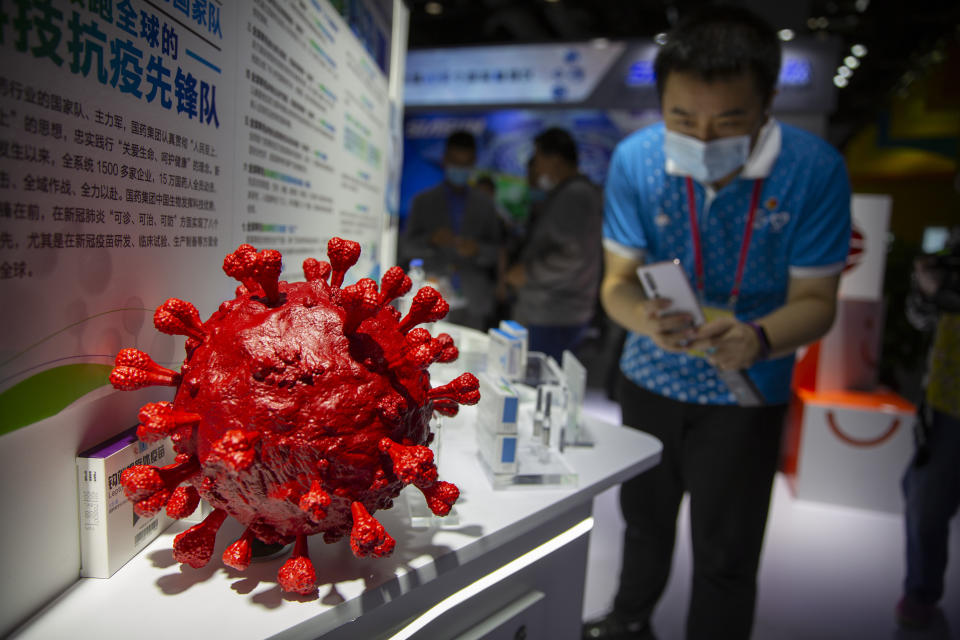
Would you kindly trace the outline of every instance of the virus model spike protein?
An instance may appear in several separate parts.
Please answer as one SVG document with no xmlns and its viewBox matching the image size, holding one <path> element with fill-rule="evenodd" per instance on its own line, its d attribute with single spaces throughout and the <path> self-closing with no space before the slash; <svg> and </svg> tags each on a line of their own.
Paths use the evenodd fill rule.
<svg viewBox="0 0 960 640">
<path fill-rule="evenodd" d="M 372 514 L 389 507 L 407 483 L 419 488 L 433 514 L 446 515 L 460 494 L 455 485 L 439 480 L 429 445 L 429 418 L 434 411 L 453 416 L 460 404 L 475 404 L 479 398 L 477 378 L 467 372 L 442 387 L 431 388 L 427 369 L 432 362 L 450 362 L 459 355 L 449 334 L 434 336 L 416 325 L 441 319 L 449 308 L 438 292 L 428 286 L 417 291 L 409 313 L 404 318 L 388 303 L 411 290 L 411 281 L 398 266 L 385 271 L 380 287 L 368 278 L 343 288 L 344 273 L 359 259 L 360 245 L 337 237 L 328 243 L 328 263 L 309 258 L 303 264 L 307 282 L 291 283 L 279 280 L 281 254 L 243 244 L 223 261 L 226 274 L 240 281 L 235 298 L 226 302 L 204 323 L 193 304 L 172 297 L 159 307 L 154 318 L 158 331 L 187 336 L 186 357 L 180 373 L 164 368 L 135 348 L 120 351 L 110 380 L 117 389 L 130 390 L 152 385 L 177 386 L 174 402 L 150 403 L 140 410 L 138 436 L 145 442 L 171 436 L 178 456 L 166 467 L 136 466 L 125 471 L 121 481 L 137 512 L 147 516 L 163 508 L 176 519 L 190 514 L 201 496 L 215 508 L 206 520 L 175 537 L 174 557 L 196 568 L 206 565 L 212 556 L 217 532 L 228 515 L 247 526 L 241 538 L 229 545 L 223 555 L 224 564 L 242 570 L 250 564 L 252 538 L 268 543 L 296 543 L 292 556 L 279 571 L 278 582 L 286 592 L 315 593 L 315 573 L 307 551 L 307 536 L 322 533 L 328 543 L 348 535 L 356 556 L 389 556 L 396 542 Z"/>
</svg>

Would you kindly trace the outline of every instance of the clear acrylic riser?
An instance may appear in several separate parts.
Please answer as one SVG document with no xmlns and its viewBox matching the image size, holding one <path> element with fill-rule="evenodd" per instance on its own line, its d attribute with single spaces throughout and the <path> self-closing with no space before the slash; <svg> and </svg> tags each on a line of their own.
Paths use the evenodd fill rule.
<svg viewBox="0 0 960 640">
<path fill-rule="evenodd" d="M 543 447 L 530 440 L 519 441 L 517 454 L 518 460 L 518 469 L 516 473 L 497 473 L 493 471 L 481 454 L 477 451 L 477 458 L 493 488 L 498 490 L 543 487 L 541 488 L 572 487 L 578 484 L 578 475 L 568 464 L 560 453 Z"/>
<path fill-rule="evenodd" d="M 533 434 L 533 417 L 538 385 L 545 383 L 559 383 L 559 371 L 555 362 L 552 367 L 548 366 L 545 354 L 531 351 L 528 355 L 528 367 L 522 379 L 514 382 L 519 393 L 520 407 L 518 418 L 517 451 L 518 468 L 516 473 L 496 473 L 477 450 L 476 457 L 492 487 L 499 490 L 506 489 L 571 487 L 578 485 L 578 475 L 567 462 L 562 453 L 556 449 L 547 448 Z M 437 330 L 449 331 L 461 348 L 459 359 L 452 365 L 442 365 L 436 364 L 431 367 L 431 376 L 439 384 L 446 382 L 466 370 L 479 373 L 486 369 L 486 336 L 469 330 L 461 331 L 455 326 L 449 326 L 438 323 Z M 565 446 L 588 447 L 593 446 L 593 439 L 582 425 L 575 434 L 565 433 Z M 437 435 L 431 447 L 439 459 L 440 431 L 438 423 L 431 426 Z M 415 501 L 408 500 L 412 509 L 420 510 L 420 505 Z M 429 510 L 423 505 L 424 516 L 429 514 Z M 445 526 L 451 516 L 442 519 Z M 471 429 L 478 427 L 470 425 Z"/>
<path fill-rule="evenodd" d="M 517 425 L 517 471 L 512 473 L 498 473 L 493 470 L 478 450 L 476 456 L 494 489 L 534 488 L 538 487 L 549 488 L 577 486 L 579 476 L 568 463 L 561 452 L 542 443 L 540 438 L 533 435 L 533 408 L 530 404 L 522 402 Z"/>
<path fill-rule="evenodd" d="M 422 493 L 414 487 L 408 485 L 398 499 L 403 501 L 409 518 L 411 527 L 416 529 L 443 528 L 457 527 L 460 523 L 460 517 L 454 504 L 447 516 L 439 517 L 430 510 Z M 434 462 L 439 468 L 443 437 L 443 417 L 435 414 L 430 421 L 430 429 L 435 436 L 429 446 L 434 454 Z"/>
<path fill-rule="evenodd" d="M 440 517 L 432 513 L 420 491 L 411 486 L 407 486 L 399 498 L 405 502 L 407 514 L 410 520 L 410 527 L 416 529 L 435 529 L 460 527 L 460 516 L 455 505 L 446 516 Z"/>
</svg>

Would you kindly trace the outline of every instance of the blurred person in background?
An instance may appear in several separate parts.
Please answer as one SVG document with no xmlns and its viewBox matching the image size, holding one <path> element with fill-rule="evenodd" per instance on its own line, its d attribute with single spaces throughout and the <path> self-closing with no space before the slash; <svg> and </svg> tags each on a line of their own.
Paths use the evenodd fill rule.
<svg viewBox="0 0 960 640">
<path fill-rule="evenodd" d="M 960 505 L 960 225 L 952 228 L 945 250 L 938 254 L 921 256 L 916 260 L 906 307 L 907 318 L 916 329 L 933 333 L 923 400 L 919 408 L 915 454 L 903 477 L 906 533 L 906 573 L 903 596 L 896 606 L 896 616 L 900 625 L 907 628 L 927 628 L 936 619 L 937 605 L 944 593 L 944 577 L 948 560 L 949 526 Z"/>
<path fill-rule="evenodd" d="M 560 361 L 564 350 L 575 350 L 584 335 L 595 310 L 602 266 L 601 230 L 602 222 L 601 194 L 597 187 L 578 171 L 578 151 L 572 136 L 562 128 L 548 128 L 534 139 L 535 150 L 530 165 L 531 177 L 545 196 L 536 206 L 527 226 L 527 234 L 516 260 L 507 270 L 506 282 L 515 294 L 512 316 L 514 320 L 526 326 L 529 332 L 529 349 L 550 355 Z"/>
<path fill-rule="evenodd" d="M 622 484 L 619 501 L 626 524 L 619 586 L 611 614 L 585 625 L 581 636 L 590 639 L 655 638 L 650 619 L 670 576 L 679 507 L 684 494 L 689 493 L 694 575 L 686 623 L 687 639 L 748 639 L 751 633 L 756 601 L 756 579 L 796 349 L 823 336 L 833 323 L 839 279 L 849 248 L 851 191 L 842 156 L 824 141 L 770 117 L 781 60 L 780 43 L 774 29 L 747 9 L 714 4 L 682 18 L 658 53 L 655 68 L 663 121 L 629 135 L 615 150 L 606 182 L 604 227 L 605 273 L 600 295 L 608 316 L 629 331 L 620 360 L 622 423 L 651 433 L 664 443 L 660 465 Z M 646 298 L 636 272 L 639 265 L 678 259 L 700 300 L 708 322 L 696 328 L 689 314 L 663 314 L 670 301 Z M 725 381 L 727 371 L 746 375 L 765 400 L 758 406 L 742 406 Z"/>
<path fill-rule="evenodd" d="M 476 140 L 470 132 L 460 130 L 450 134 L 446 140 L 443 160 L 444 178 L 441 183 L 414 196 L 404 231 L 399 240 L 398 255 L 402 265 L 413 259 L 422 259 L 428 277 L 448 278 L 455 292 L 460 293 L 460 304 L 453 304 L 446 320 L 484 331 L 492 319 L 497 268 L 503 239 L 502 227 L 492 199 L 486 192 L 468 186 L 476 163 L 477 149 Z"/>
<path fill-rule="evenodd" d="M 547 192 L 538 185 L 537 177 L 534 171 L 534 155 L 531 155 L 526 167 L 526 176 L 528 191 L 529 209 L 528 216 L 528 220 L 534 216 L 535 212 L 546 197 Z"/>
</svg>

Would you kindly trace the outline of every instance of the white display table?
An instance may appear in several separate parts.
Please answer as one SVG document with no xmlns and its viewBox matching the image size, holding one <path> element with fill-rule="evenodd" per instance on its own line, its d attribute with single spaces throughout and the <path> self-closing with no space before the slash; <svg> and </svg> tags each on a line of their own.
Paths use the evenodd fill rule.
<svg viewBox="0 0 960 640">
<path fill-rule="evenodd" d="M 347 539 L 327 546 L 318 535 L 310 538 L 310 555 L 318 572 L 319 596 L 311 599 L 281 593 L 275 576 L 286 556 L 254 563 L 243 573 L 224 567 L 218 559 L 223 549 L 241 533 L 240 524 L 229 518 L 219 535 L 217 549 L 208 567 L 196 570 L 175 563 L 171 553 L 172 537 L 186 526 L 177 523 L 109 579 L 81 579 L 15 633 L 13 637 L 45 639 L 63 637 L 129 638 L 211 637 L 248 638 L 406 638 L 480 637 L 492 629 L 524 628 L 525 638 L 578 639 L 592 499 L 596 494 L 658 463 L 662 444 L 648 434 L 585 417 L 583 421 L 597 443 L 593 448 L 568 448 L 564 456 L 580 477 L 576 487 L 493 490 L 477 459 L 472 431 L 476 407 L 464 407 L 457 419 L 444 421 L 440 478 L 458 484 L 462 495 L 456 505 L 457 523 L 448 527 L 441 518 L 430 528 L 412 529 L 404 500 L 423 500 L 418 490 L 407 487 L 393 510 L 375 513 L 398 543 L 391 558 L 360 560 L 352 556 Z M 422 613 L 466 587 L 473 589 L 456 596 L 462 603 L 445 602 L 446 614 Z"/>
</svg>

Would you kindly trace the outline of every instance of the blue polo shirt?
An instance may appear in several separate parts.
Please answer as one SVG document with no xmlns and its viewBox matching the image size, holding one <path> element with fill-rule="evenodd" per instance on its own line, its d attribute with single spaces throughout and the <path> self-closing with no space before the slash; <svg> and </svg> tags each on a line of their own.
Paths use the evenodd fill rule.
<svg viewBox="0 0 960 640">
<path fill-rule="evenodd" d="M 814 135 L 770 119 L 762 129 L 741 175 L 718 191 L 695 182 L 696 211 L 701 238 L 705 276 L 705 304 L 725 307 L 732 288 L 755 180 L 763 181 L 739 297 L 733 313 L 743 322 L 759 318 L 785 304 L 789 279 L 832 275 L 841 272 L 849 249 L 851 188 L 843 160 L 836 150 Z M 694 280 L 694 258 L 685 175 L 664 157 L 664 125 L 659 123 L 634 132 L 615 148 L 605 188 L 604 246 L 609 251 L 650 263 L 678 258 L 692 284 Z M 619 362 L 625 376 L 641 387 L 679 401 L 702 404 L 736 404 L 736 399 L 704 358 L 664 351 L 643 335 L 629 333 Z M 747 372 L 769 404 L 788 402 L 794 356 L 755 363 Z"/>
</svg>

